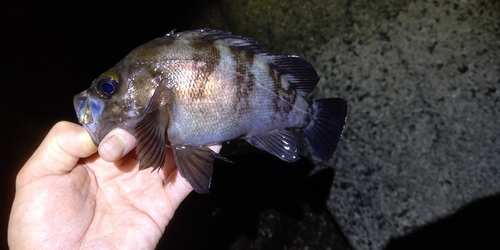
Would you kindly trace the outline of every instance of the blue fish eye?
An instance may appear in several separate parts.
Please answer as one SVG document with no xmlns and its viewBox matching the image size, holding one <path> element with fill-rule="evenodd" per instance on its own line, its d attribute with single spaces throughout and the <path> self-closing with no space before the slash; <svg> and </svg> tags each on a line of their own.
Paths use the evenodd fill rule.
<svg viewBox="0 0 500 250">
<path fill-rule="evenodd" d="M 115 91 L 117 87 L 117 83 L 116 80 L 113 79 L 108 77 L 103 77 L 99 79 L 98 78 L 96 87 L 98 92 L 102 98 L 109 98 L 111 94 L 113 94 Z"/>
<path fill-rule="evenodd" d="M 101 87 L 104 92 L 108 94 L 112 94 L 114 91 L 114 87 L 111 83 L 107 82 L 103 82 L 105 83 L 102 83 Z"/>
</svg>

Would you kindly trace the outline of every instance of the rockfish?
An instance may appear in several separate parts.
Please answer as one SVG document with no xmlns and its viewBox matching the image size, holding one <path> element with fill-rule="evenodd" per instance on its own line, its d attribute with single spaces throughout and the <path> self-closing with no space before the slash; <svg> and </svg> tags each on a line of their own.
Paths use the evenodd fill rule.
<svg viewBox="0 0 500 250">
<path fill-rule="evenodd" d="M 332 156 L 340 139 L 347 115 L 347 102 L 339 98 L 320 99 L 309 103 L 305 98 L 314 88 L 319 78 L 314 68 L 302 58 L 292 55 L 270 55 L 254 40 L 218 30 L 201 29 L 177 33 L 171 32 L 165 36 L 155 39 L 136 48 L 114 66 L 94 80 L 90 87 L 74 97 L 74 105 L 79 121 L 86 128 L 96 145 L 114 128 L 121 128 L 136 136 L 136 149 L 140 169 L 163 167 L 167 146 L 172 148 L 176 164 L 181 175 L 187 179 L 197 193 L 208 193 L 213 170 L 212 162 L 216 159 L 228 160 L 203 145 L 224 142 L 240 138 L 258 148 L 289 162 L 299 160 L 294 136 L 286 128 L 302 128 L 307 139 L 317 157 L 326 161 Z"/>
</svg>

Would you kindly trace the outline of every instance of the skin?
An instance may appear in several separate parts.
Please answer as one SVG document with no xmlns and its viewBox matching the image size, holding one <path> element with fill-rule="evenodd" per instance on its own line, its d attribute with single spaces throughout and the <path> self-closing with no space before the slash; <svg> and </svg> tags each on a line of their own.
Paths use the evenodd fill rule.
<svg viewBox="0 0 500 250">
<path fill-rule="evenodd" d="M 162 170 L 152 172 L 147 170 L 138 171 L 138 162 L 134 152 L 135 138 L 124 130 L 115 129 L 106 136 L 97 149 L 83 127 L 69 122 L 59 122 L 50 131 L 39 147 L 19 172 L 16 181 L 16 193 L 10 217 L 8 231 L 8 241 L 10 249 L 154 249 L 178 206 L 193 189 L 188 182 L 180 176 L 175 166 L 172 151 L 168 150 L 165 163 Z M 218 153 L 221 144 L 209 147 Z"/>
</svg>

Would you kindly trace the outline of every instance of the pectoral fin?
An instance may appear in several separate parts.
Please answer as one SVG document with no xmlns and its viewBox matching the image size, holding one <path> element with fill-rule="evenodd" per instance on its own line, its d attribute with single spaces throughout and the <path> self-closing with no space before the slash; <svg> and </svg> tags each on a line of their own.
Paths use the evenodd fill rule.
<svg viewBox="0 0 500 250">
<path fill-rule="evenodd" d="M 299 158 L 295 141 L 294 137 L 292 133 L 286 130 L 276 130 L 266 134 L 256 135 L 249 137 L 245 138 L 246 141 L 252 145 L 258 148 L 276 156 L 285 161 L 290 162 L 296 162 Z"/>
<path fill-rule="evenodd" d="M 139 168 L 142 170 L 151 167 L 155 170 L 163 166 L 165 160 L 166 150 L 166 142 L 165 133 L 167 125 L 167 117 L 160 108 L 146 115 L 136 126 L 136 150 L 139 162 Z"/>
<path fill-rule="evenodd" d="M 229 162 L 229 160 L 214 152 L 210 148 L 199 146 L 186 146 L 183 145 L 179 146 L 172 146 L 177 167 L 182 177 L 186 178 L 196 192 L 201 194 L 208 193 L 210 187 L 213 170 L 213 166 L 212 164 L 215 159 L 220 159 Z"/>
</svg>

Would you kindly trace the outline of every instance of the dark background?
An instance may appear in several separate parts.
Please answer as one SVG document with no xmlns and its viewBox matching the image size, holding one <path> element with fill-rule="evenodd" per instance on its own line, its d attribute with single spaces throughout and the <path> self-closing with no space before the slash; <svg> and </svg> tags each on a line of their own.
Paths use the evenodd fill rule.
<svg viewBox="0 0 500 250">
<path fill-rule="evenodd" d="M 94 78 L 117 62 L 135 47 L 151 39 L 165 34 L 174 28 L 185 29 L 185 19 L 190 17 L 194 6 L 193 1 L 169 1 L 161 6 L 151 5 L 138 6 L 124 2 L 113 4 L 75 4 L 52 4 L 19 1 L 1 4 L 2 46 L 2 80 L 1 100 L 2 146 L 3 165 L 0 169 L 3 183 L 0 193 L 2 199 L 1 242 L 0 249 L 7 249 L 6 241 L 7 223 L 14 192 L 15 176 L 24 163 L 34 151 L 50 128 L 58 121 L 63 120 L 77 122 L 72 103 L 73 96 L 87 88 Z"/>
<path fill-rule="evenodd" d="M 165 34 L 174 29 L 183 30 L 198 28 L 189 24 L 197 17 L 198 1 L 182 0 L 138 5 L 124 1 L 118 3 L 80 4 L 75 3 L 59 4 L 31 3 L 20 1 L 2 4 L 2 80 L 1 102 L 2 144 L 3 165 L 0 169 L 3 183 L 0 193 L 3 203 L 1 207 L 1 248 L 7 248 L 6 239 L 8 218 L 14 195 L 15 175 L 33 152 L 49 130 L 59 120 L 77 122 L 72 103 L 73 96 L 87 88 L 95 77 L 112 66 L 134 48 L 147 41 Z M 339 238 L 344 247 L 349 248 L 323 206 L 333 177 L 333 170 L 329 169 L 308 178 L 312 165 L 306 158 L 291 166 L 255 150 L 248 156 L 239 156 L 233 147 L 246 146 L 240 142 L 231 148 L 225 149 L 226 154 L 234 155 L 235 167 L 217 163 L 211 195 L 202 196 L 192 193 L 178 211 L 159 246 L 171 249 L 226 249 L 230 247 L 242 249 L 271 249 L 292 244 L 294 237 L 301 233 L 305 245 L 333 246 Z M 254 242 L 265 229 L 266 223 L 282 234 L 270 242 Z M 274 215 L 262 218 L 263 210 L 271 210 Z M 323 230 L 325 234 L 316 235 Z"/>
</svg>

